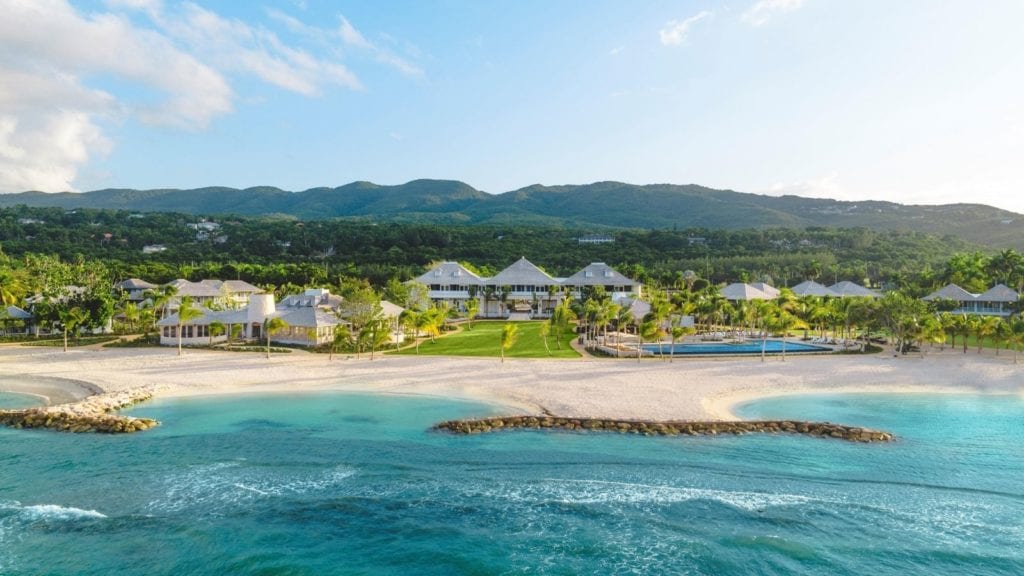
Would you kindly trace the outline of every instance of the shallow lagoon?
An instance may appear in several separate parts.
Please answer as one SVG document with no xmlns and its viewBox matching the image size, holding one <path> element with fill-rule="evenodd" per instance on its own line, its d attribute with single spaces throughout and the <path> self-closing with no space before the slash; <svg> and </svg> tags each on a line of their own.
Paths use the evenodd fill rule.
<svg viewBox="0 0 1024 576">
<path fill-rule="evenodd" d="M 652 573 L 695 574 L 1012 574 L 1024 572 L 1024 449 L 1023 403 L 1019 397 L 830 396 L 773 398 L 741 406 L 743 416 L 812 418 L 889 429 L 900 435 L 897 443 L 865 445 L 794 436 L 654 438 L 600 434 L 517 432 L 465 437 L 428 432 L 430 424 L 449 418 L 494 414 L 492 407 L 431 398 L 310 394 L 294 396 L 243 396 L 160 401 L 136 407 L 132 413 L 162 419 L 163 427 L 133 436 L 68 435 L 39 431 L 0 430 L 0 573 L 7 574 L 359 574 L 363 573 L 492 574 Z"/>
</svg>

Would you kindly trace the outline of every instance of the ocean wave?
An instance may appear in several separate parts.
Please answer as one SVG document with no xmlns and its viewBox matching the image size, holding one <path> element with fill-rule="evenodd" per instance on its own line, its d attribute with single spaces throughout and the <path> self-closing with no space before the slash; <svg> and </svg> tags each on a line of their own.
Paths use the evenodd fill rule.
<svg viewBox="0 0 1024 576">
<path fill-rule="evenodd" d="M 305 473 L 270 467 L 251 465 L 237 461 L 190 467 L 184 472 L 171 475 L 164 482 L 164 495 L 147 505 L 148 511 L 165 513 L 200 508 L 209 513 L 216 513 L 261 499 L 286 496 L 296 496 L 324 491 L 337 486 L 357 472 L 353 468 L 339 465 L 327 470 Z"/>
<path fill-rule="evenodd" d="M 30 521 L 37 521 L 41 520 L 52 521 L 63 521 L 81 519 L 100 519 L 107 518 L 107 516 L 95 510 L 89 510 L 73 507 L 69 507 L 52 504 L 29 505 L 25 506 L 18 502 L 11 501 L 0 503 L 0 509 L 13 511 L 17 516 Z"/>
<path fill-rule="evenodd" d="M 500 488 L 497 493 L 487 495 L 509 500 L 535 503 L 552 502 L 567 504 L 668 504 L 698 500 L 713 501 L 747 511 L 758 511 L 770 507 L 799 505 L 812 501 L 810 497 L 798 495 L 710 489 L 596 480 L 558 479 L 551 478 L 539 483 L 520 485 L 511 485 Z"/>
</svg>

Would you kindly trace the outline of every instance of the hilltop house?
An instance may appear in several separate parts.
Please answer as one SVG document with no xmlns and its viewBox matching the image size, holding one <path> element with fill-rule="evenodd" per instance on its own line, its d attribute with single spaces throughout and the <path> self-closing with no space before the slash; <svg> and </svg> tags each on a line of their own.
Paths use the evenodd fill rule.
<svg viewBox="0 0 1024 576">
<path fill-rule="evenodd" d="M 997 285 L 982 294 L 973 294 L 956 285 L 951 283 L 921 299 L 925 301 L 948 301 L 955 302 L 955 308 L 950 311 L 955 314 L 966 314 L 1008 317 L 1015 312 L 1015 305 L 1020 297 L 1019 293 L 1002 284 Z"/>
<path fill-rule="evenodd" d="M 604 263 L 593 263 L 568 278 L 554 278 L 523 257 L 491 278 L 482 278 L 456 262 L 443 262 L 410 282 L 426 284 L 430 300 L 435 303 L 444 303 L 459 311 L 465 311 L 466 302 L 473 298 L 480 301 L 479 316 L 486 318 L 504 318 L 515 312 L 537 317 L 548 317 L 565 295 L 580 299 L 590 288 L 601 287 L 615 301 L 640 294 L 641 285 L 616 271 Z"/>
</svg>

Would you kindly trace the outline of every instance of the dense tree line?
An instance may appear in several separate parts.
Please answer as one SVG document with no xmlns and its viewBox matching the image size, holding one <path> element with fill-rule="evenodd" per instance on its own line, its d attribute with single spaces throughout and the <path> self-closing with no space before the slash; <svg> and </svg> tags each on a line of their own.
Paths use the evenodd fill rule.
<svg viewBox="0 0 1024 576">
<path fill-rule="evenodd" d="M 576 240 L 587 232 L 560 228 L 508 226 L 471 226 L 383 223 L 354 220 L 320 220 L 304 222 L 285 218 L 220 218 L 212 231 L 194 229 L 199 217 L 169 213 L 136 213 L 114 210 L 31 208 L 23 207 L 0 209 L 0 244 L 6 254 L 16 257 L 34 253 L 53 254 L 67 261 L 88 259 L 104 262 L 114 278 L 139 277 L 162 283 L 178 277 L 240 279 L 273 286 L 334 283 L 341 277 L 363 277 L 379 288 L 392 278 L 405 280 L 421 273 L 434 261 L 455 260 L 470 263 L 485 275 L 493 274 L 523 255 L 557 277 L 572 274 L 588 263 L 603 260 L 645 284 L 678 285 L 684 271 L 691 270 L 715 283 L 739 280 L 767 280 L 782 287 L 810 278 L 828 281 L 847 279 L 874 286 L 901 286 L 939 281 L 953 253 L 972 254 L 977 248 L 957 239 L 917 233 L 860 229 L 656 230 L 600 230 L 614 238 L 612 243 L 586 244 Z M 157 244 L 167 248 L 161 253 L 143 254 L 142 247 Z"/>
</svg>

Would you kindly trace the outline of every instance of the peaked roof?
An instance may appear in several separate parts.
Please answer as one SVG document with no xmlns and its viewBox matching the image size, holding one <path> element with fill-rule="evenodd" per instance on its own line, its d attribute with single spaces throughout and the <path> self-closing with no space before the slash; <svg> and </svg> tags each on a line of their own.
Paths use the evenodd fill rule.
<svg viewBox="0 0 1024 576">
<path fill-rule="evenodd" d="M 224 281 L 212 279 L 203 279 L 199 283 L 215 288 L 219 290 L 224 289 L 231 293 L 263 293 L 263 290 L 247 282 L 239 280 L 228 280 Z"/>
<path fill-rule="evenodd" d="M 508 285 L 546 285 L 557 284 L 556 280 L 523 257 L 491 278 L 488 283 L 501 286 Z"/>
<path fill-rule="evenodd" d="M 1020 296 L 1015 290 L 1011 289 L 1003 284 L 999 284 L 976 297 L 976 300 L 986 302 L 1017 302 Z"/>
<path fill-rule="evenodd" d="M 562 281 L 563 284 L 573 286 L 610 285 L 632 285 L 637 283 L 631 279 L 622 275 L 606 264 L 602 262 L 596 262 L 590 264 L 576 273 Z"/>
<path fill-rule="evenodd" d="M 439 264 L 427 272 L 414 279 L 412 281 L 428 285 L 443 282 L 450 282 L 454 281 L 460 284 L 471 284 L 482 285 L 483 282 L 481 278 L 457 262 L 447 261 Z"/>
<path fill-rule="evenodd" d="M 214 321 L 218 321 L 226 325 L 231 324 L 243 324 L 248 322 L 246 310 L 218 311 L 213 311 L 207 308 L 200 306 L 196 307 L 202 315 L 185 323 L 185 325 L 208 325 Z M 178 322 L 178 314 L 174 313 L 166 316 L 157 322 L 157 326 L 176 326 Z"/>
<path fill-rule="evenodd" d="M 199 282 L 192 282 L 185 279 L 176 279 L 167 284 L 173 286 L 178 290 L 176 296 L 181 297 L 220 297 L 222 294 L 218 287 L 213 286 Z"/>
<path fill-rule="evenodd" d="M 850 281 L 841 281 L 827 288 L 841 297 L 864 297 L 877 298 L 881 295 L 872 290 Z"/>
<path fill-rule="evenodd" d="M 834 297 L 838 295 L 826 287 L 812 280 L 807 280 L 791 288 L 791 289 L 795 295 L 800 296 Z"/>
<path fill-rule="evenodd" d="M 755 282 L 749 284 L 759 290 L 763 292 L 771 298 L 773 299 L 779 296 L 780 290 L 769 284 L 764 282 Z"/>
<path fill-rule="evenodd" d="M 720 295 L 727 300 L 734 301 L 761 300 L 773 299 L 770 295 L 752 285 L 744 283 L 732 283 L 719 290 Z"/>
<path fill-rule="evenodd" d="M 157 288 L 157 285 L 148 282 L 137 278 L 130 278 L 115 285 L 116 288 L 127 290 L 148 290 Z"/>
<path fill-rule="evenodd" d="M 311 293 L 308 291 L 302 294 L 295 294 L 289 295 L 282 299 L 277 305 L 278 308 L 310 307 L 317 307 L 338 308 L 344 300 L 341 296 L 331 294 L 325 290 L 323 293 Z"/>
<path fill-rule="evenodd" d="M 386 300 L 381 300 L 380 304 L 383 315 L 388 318 L 398 318 L 405 310 L 405 308 Z"/>
<path fill-rule="evenodd" d="M 635 321 L 641 321 L 651 310 L 651 304 L 638 299 L 635 299 L 628 304 L 628 310 Z"/>
<path fill-rule="evenodd" d="M 0 310 L 0 320 L 29 320 L 33 319 L 33 315 L 17 306 L 12 305 Z"/>
<path fill-rule="evenodd" d="M 929 301 L 942 299 L 962 302 L 973 301 L 977 295 L 968 292 L 959 286 L 951 283 L 940 289 L 922 298 L 922 300 Z"/>
<path fill-rule="evenodd" d="M 333 326 L 337 326 L 343 322 L 334 314 L 318 308 L 308 307 L 298 307 L 278 310 L 271 317 L 280 318 L 291 327 L 310 328 L 315 328 Z"/>
</svg>

